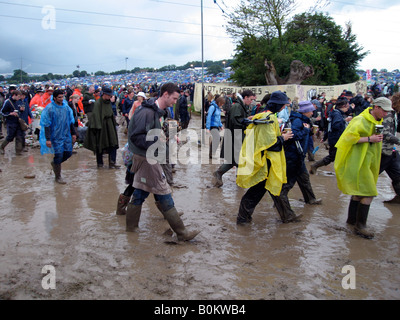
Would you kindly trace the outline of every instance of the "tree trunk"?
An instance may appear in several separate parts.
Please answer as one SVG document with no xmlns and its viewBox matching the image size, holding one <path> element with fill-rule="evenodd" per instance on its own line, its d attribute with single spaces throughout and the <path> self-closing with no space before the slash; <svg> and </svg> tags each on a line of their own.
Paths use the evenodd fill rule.
<svg viewBox="0 0 400 320">
<path fill-rule="evenodd" d="M 314 74 L 314 70 L 312 66 L 308 66 L 304 65 L 301 61 L 297 60 L 293 60 L 291 64 L 290 73 L 288 78 L 286 82 L 286 84 L 296 84 L 300 85 L 303 81 L 313 76 Z"/>
<path fill-rule="evenodd" d="M 272 61 L 268 62 L 270 61 L 265 60 L 266 72 L 265 71 L 266 84 L 269 85 L 278 85 L 281 79 L 277 76 L 276 71 L 276 70 Z"/>
<path fill-rule="evenodd" d="M 276 70 L 272 61 L 265 60 L 266 72 L 265 71 L 266 84 L 269 85 L 297 84 L 299 85 L 305 80 L 313 76 L 314 74 L 314 70 L 312 66 L 305 66 L 301 61 L 297 60 L 292 61 L 290 68 L 290 74 L 283 80 L 277 75 Z"/>
</svg>

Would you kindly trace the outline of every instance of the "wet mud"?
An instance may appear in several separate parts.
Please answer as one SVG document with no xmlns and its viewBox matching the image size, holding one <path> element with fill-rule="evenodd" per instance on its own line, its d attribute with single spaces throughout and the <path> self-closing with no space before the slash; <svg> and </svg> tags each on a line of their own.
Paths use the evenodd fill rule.
<svg viewBox="0 0 400 320">
<path fill-rule="evenodd" d="M 240 200 L 245 191 L 235 184 L 235 169 L 224 175 L 224 185 L 220 188 L 213 188 L 212 172 L 218 168 L 219 158 L 208 164 L 179 163 L 175 166 L 173 196 L 177 209 L 184 212 L 182 219 L 188 228 L 202 231 L 192 242 L 178 242 L 175 235 L 164 234 L 169 227 L 156 207 L 151 194 L 144 204 L 139 229 L 133 233 L 125 233 L 125 216 L 115 216 L 118 195 L 125 190 L 125 170 L 97 169 L 95 155 L 81 147 L 61 168 L 66 185 L 56 184 L 50 167 L 51 156 L 42 156 L 38 148 L 31 148 L 21 156 L 16 156 L 12 142 L 0 159 L 0 299 L 196 299 L 207 300 L 230 299 L 256 300 L 309 299 L 399 299 L 400 273 L 399 245 L 400 217 L 400 206 L 382 203 L 394 196 L 390 180 L 384 172 L 378 179 L 379 196 L 372 202 L 368 224 L 377 233 L 373 240 L 361 239 L 346 224 L 349 196 L 342 194 L 337 188 L 333 165 L 322 168 L 311 179 L 315 194 L 324 201 L 319 207 L 302 203 L 300 189 L 296 185 L 289 194 L 294 212 L 304 214 L 300 222 L 282 224 L 271 200 L 267 194 L 254 212 L 252 224 L 245 226 L 236 226 L 236 216 Z M 354 266 L 355 288 L 344 289 L 343 283 L 351 283 L 346 276 L 351 274 L 342 271 L 345 266 Z M 48 273 L 42 269 L 51 266 L 55 272 L 55 289 L 43 285 Z M 194 115 L 189 128 L 200 130 L 200 119 Z M 128 138 L 120 127 L 120 149 Z M 321 144 L 316 161 L 328 153 Z M 196 148 L 197 141 L 190 140 L 188 144 Z M 117 160 L 122 165 L 121 153 L 119 149 Z"/>
</svg>

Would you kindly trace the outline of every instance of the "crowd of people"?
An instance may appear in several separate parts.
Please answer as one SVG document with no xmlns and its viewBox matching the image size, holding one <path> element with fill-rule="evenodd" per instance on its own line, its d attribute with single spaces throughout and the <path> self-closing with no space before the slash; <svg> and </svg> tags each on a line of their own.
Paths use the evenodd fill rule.
<svg viewBox="0 0 400 320">
<path fill-rule="evenodd" d="M 400 157 L 395 145 L 400 145 L 400 140 L 395 134 L 400 131 L 400 93 L 388 94 L 369 88 L 368 93 L 355 95 L 346 89 L 338 98 L 327 101 L 324 92 L 308 101 L 290 100 L 285 93 L 277 91 L 265 96 L 259 104 L 255 102 L 256 95 L 249 90 L 225 97 L 231 101 L 228 111 L 224 106 L 219 107 L 226 112 L 224 138 L 220 156 L 226 160 L 213 174 L 215 187 L 223 186 L 222 175 L 232 168 L 237 167 L 237 183 L 240 187 L 248 188 L 239 205 L 237 223 L 241 225 L 251 222 L 253 213 L 257 205 L 268 191 L 283 222 L 298 221 L 300 217 L 294 213 L 288 200 L 288 193 L 297 181 L 306 204 L 319 205 L 323 202 L 314 195 L 310 180 L 310 174 L 316 174 L 318 168 L 334 162 L 338 188 L 345 194 L 351 195 L 348 213 L 347 223 L 353 227 L 356 233 L 366 238 L 373 238 L 374 234 L 367 226 L 366 222 L 372 200 L 377 194 L 376 186 L 379 174 L 385 171 L 392 181 L 395 197 L 385 203 L 400 204 Z M 318 147 L 314 148 L 314 140 L 323 143 L 329 151 L 329 155 L 315 162 L 314 155 Z M 307 170 L 305 160 L 307 156 L 312 166 Z M 206 98 L 215 106 L 214 99 L 210 96 Z"/>
<path fill-rule="evenodd" d="M 249 224 L 257 205 L 268 191 L 283 223 L 299 221 L 302 217 L 295 213 L 290 205 L 288 194 L 297 182 L 307 205 L 322 205 L 322 200 L 316 197 L 311 184 L 310 175 L 316 174 L 318 169 L 333 162 L 339 190 L 351 196 L 348 212 L 347 224 L 354 226 L 355 233 L 367 238 L 373 238 L 374 234 L 366 225 L 370 205 L 377 192 L 376 185 L 379 174 L 385 170 L 391 179 L 396 196 L 388 202 L 400 205 L 400 158 L 395 146 L 400 144 L 400 140 L 395 134 L 399 131 L 400 93 L 386 95 L 371 88 L 368 93 L 355 95 L 346 90 L 336 99 L 327 100 L 324 93 L 305 101 L 290 100 L 284 92 L 276 91 L 267 95 L 257 104 L 255 95 L 250 89 L 237 93 L 217 95 L 205 94 L 206 128 L 210 134 L 209 157 L 214 157 L 219 146 L 224 163 L 213 173 L 214 187 L 223 187 L 223 175 L 236 166 L 236 182 L 238 186 L 248 189 L 238 204 L 237 225 Z M 74 141 L 80 141 L 84 147 L 95 154 L 98 169 L 104 168 L 103 155 L 108 154 L 108 168 L 119 169 L 117 162 L 117 151 L 120 147 L 117 129 L 119 125 L 124 126 L 128 142 L 123 148 L 127 188 L 118 198 L 116 214 L 126 216 L 126 232 L 132 232 L 139 226 L 142 204 L 152 192 L 158 208 L 180 240 L 192 240 L 199 232 L 186 229 L 174 204 L 171 191 L 173 165 L 169 163 L 169 140 L 179 141 L 178 132 L 189 127 L 191 101 L 193 101 L 194 88 L 192 84 L 179 85 L 169 82 L 160 86 L 156 84 L 145 89 L 138 85 L 129 84 L 112 88 L 108 86 L 39 87 L 32 95 L 28 86 L 10 87 L 7 95 L 0 86 L 2 101 L 1 115 L 6 121 L 7 134 L 0 146 L 0 150 L 4 155 L 6 146 L 15 139 L 15 148 L 17 156 L 26 150 L 24 143 L 25 132 L 19 120 L 30 123 L 36 110 L 41 110 L 39 139 L 42 153 L 53 153 L 54 157 L 51 163 L 57 183 L 66 184 L 61 175 L 61 164 L 72 156 Z M 315 161 L 314 141 L 323 142 L 330 153 L 322 159 Z M 309 170 L 306 165 L 306 157 L 312 163 Z M 117 123 L 117 115 L 124 121 Z"/>
</svg>

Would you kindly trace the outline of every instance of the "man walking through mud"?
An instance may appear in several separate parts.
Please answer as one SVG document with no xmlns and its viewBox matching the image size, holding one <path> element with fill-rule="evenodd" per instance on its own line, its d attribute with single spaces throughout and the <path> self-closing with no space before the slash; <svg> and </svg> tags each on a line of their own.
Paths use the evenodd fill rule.
<svg viewBox="0 0 400 320">
<path fill-rule="evenodd" d="M 179 241 L 188 241 L 193 239 L 199 232 L 195 231 L 188 231 L 185 227 L 175 207 L 170 188 L 159 161 L 165 161 L 166 154 L 165 145 L 166 138 L 162 134 L 162 129 L 161 119 L 165 115 L 166 109 L 176 103 L 179 96 L 179 89 L 174 83 L 166 83 L 161 88 L 160 97 L 157 99 L 151 99 L 142 103 L 141 107 L 136 110 L 129 126 L 129 148 L 133 155 L 133 162 L 131 170 L 134 174 L 133 186 L 135 189 L 131 201 L 128 205 L 126 215 L 126 232 L 133 232 L 138 226 L 142 209 L 142 205 L 151 192 L 153 193 L 157 206 L 171 227 L 176 232 Z M 158 147 L 154 151 L 154 146 Z"/>
<path fill-rule="evenodd" d="M 64 97 L 64 91 L 60 90 L 55 90 L 53 94 L 53 101 L 42 111 L 40 125 L 45 130 L 40 130 L 40 134 L 41 154 L 54 153 L 54 158 L 51 163 L 55 176 L 56 183 L 63 184 L 67 183 L 61 178 L 61 164 L 71 157 L 73 149 L 73 145 L 76 140 L 76 134 L 74 124 L 75 120 L 74 119 L 72 110 L 68 105 Z"/>
<path fill-rule="evenodd" d="M 366 109 L 358 116 L 353 119 L 343 133 L 336 145 L 337 151 L 334 168 L 336 173 L 338 188 L 345 194 L 351 195 L 351 200 L 349 205 L 347 223 L 354 226 L 354 231 L 359 235 L 369 239 L 374 237 L 374 233 L 367 228 L 366 224 L 371 204 L 374 197 L 378 194 L 376 186 L 379 174 L 381 158 L 383 134 L 376 131 L 376 126 L 381 125 L 384 118 L 388 112 L 393 111 L 391 101 L 386 98 L 382 97 L 374 100 L 371 107 Z"/>
</svg>

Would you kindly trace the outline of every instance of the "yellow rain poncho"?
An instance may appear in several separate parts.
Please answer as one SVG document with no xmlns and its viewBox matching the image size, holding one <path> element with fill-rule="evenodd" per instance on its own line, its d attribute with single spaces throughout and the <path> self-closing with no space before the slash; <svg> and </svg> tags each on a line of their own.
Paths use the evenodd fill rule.
<svg viewBox="0 0 400 320">
<path fill-rule="evenodd" d="M 280 152 L 267 151 L 267 149 L 274 145 L 277 141 L 277 136 L 281 135 L 279 124 L 275 115 L 270 112 L 256 114 L 252 120 L 269 118 L 273 123 L 255 125 L 250 123 L 245 132 L 245 138 L 241 149 L 237 174 L 236 184 L 243 188 L 249 188 L 266 179 L 265 188 L 275 196 L 279 196 L 282 188 L 282 185 L 287 182 L 286 177 L 286 161 L 283 147 Z M 266 161 L 269 160 L 271 164 L 269 169 Z"/>
<path fill-rule="evenodd" d="M 359 196 L 377 196 L 377 190 L 376 186 L 379 174 L 382 146 L 382 142 L 378 143 L 357 143 L 361 137 L 367 137 L 375 134 L 375 124 L 382 124 L 382 120 L 378 121 L 369 113 L 372 108 L 367 108 L 358 116 L 353 119 L 342 134 L 336 145 L 337 152 L 334 164 L 337 180 L 338 188 L 345 194 Z"/>
</svg>

